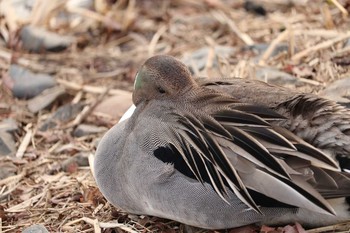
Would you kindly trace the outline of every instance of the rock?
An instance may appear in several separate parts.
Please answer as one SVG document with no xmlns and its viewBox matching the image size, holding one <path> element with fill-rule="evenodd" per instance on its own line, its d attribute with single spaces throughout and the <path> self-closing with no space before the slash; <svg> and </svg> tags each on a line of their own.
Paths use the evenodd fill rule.
<svg viewBox="0 0 350 233">
<path fill-rule="evenodd" d="M 4 179 L 8 177 L 16 175 L 17 169 L 17 168 L 14 164 L 10 163 L 4 163 L 0 164 L 0 180 Z"/>
<path fill-rule="evenodd" d="M 123 115 L 128 108 L 132 105 L 132 93 L 126 93 L 124 94 L 116 95 L 109 97 L 105 99 L 99 104 L 96 107 L 93 112 L 94 114 L 101 115 L 105 115 L 109 117 L 118 121 Z"/>
<path fill-rule="evenodd" d="M 80 137 L 99 133 L 108 131 L 106 127 L 100 127 L 93 125 L 83 124 L 81 124 L 74 130 L 73 135 L 76 137 Z"/>
<path fill-rule="evenodd" d="M 73 173 L 77 171 L 78 167 L 82 167 L 83 166 L 88 167 L 89 165 L 88 156 L 80 153 L 70 158 L 69 158 L 62 162 L 62 170 L 69 173 Z"/>
<path fill-rule="evenodd" d="M 14 140 L 11 134 L 8 133 L 4 131 L 0 131 L 0 156 L 11 156 L 15 154 L 16 150 L 16 145 Z"/>
<path fill-rule="evenodd" d="M 72 104 L 69 103 L 58 108 L 55 113 L 51 114 L 53 115 L 47 119 L 39 128 L 40 131 L 45 131 L 51 128 L 53 128 L 60 124 L 65 123 L 73 119 L 82 111 L 83 107 L 82 103 Z"/>
<path fill-rule="evenodd" d="M 30 98 L 34 97 L 39 94 L 44 90 L 52 87 L 56 85 L 56 83 L 53 77 L 47 74 L 34 73 L 29 70 L 18 65 L 13 64 L 10 67 L 8 75 L 4 75 L 4 82 L 6 86 L 10 89 L 15 97 L 20 98 Z"/>
<path fill-rule="evenodd" d="M 42 28 L 37 27 L 28 25 L 23 27 L 20 31 L 20 37 L 23 44 L 23 48 L 29 51 L 34 52 L 39 52 L 47 50 L 47 51 L 58 52 L 64 50 L 74 42 L 74 37 L 69 36 L 65 36 L 50 32 Z"/>
<path fill-rule="evenodd" d="M 8 133 L 10 133 L 18 130 L 18 126 L 16 121 L 12 118 L 7 118 L 3 120 L 0 123 L 0 131 L 10 132 Z"/>
<path fill-rule="evenodd" d="M 287 73 L 273 68 L 266 67 L 256 68 L 256 74 L 255 72 L 256 79 L 263 81 L 265 81 L 272 84 L 284 86 L 287 85 L 296 85 L 301 82 L 295 77 Z"/>
<path fill-rule="evenodd" d="M 45 228 L 46 227 L 40 224 L 35 224 L 37 225 L 33 225 L 23 230 L 22 233 L 49 233 L 49 231 Z"/>
<path fill-rule="evenodd" d="M 334 82 L 330 84 L 323 90 L 318 94 L 324 97 L 335 101 L 346 106 L 350 104 L 350 77 L 342 79 L 341 79 Z"/>
<path fill-rule="evenodd" d="M 253 13 L 257 15 L 265 16 L 266 15 L 266 11 L 264 7 L 261 5 L 253 1 L 245 0 L 247 1 L 245 1 L 243 6 L 246 11 L 249 12 Z"/>
<path fill-rule="evenodd" d="M 190 69 L 193 74 L 195 70 L 196 70 L 200 71 L 204 69 L 207 63 L 208 59 L 209 53 L 211 49 L 210 47 L 204 47 L 200 49 L 195 51 L 190 54 L 185 55 L 183 59 L 182 60 Z M 232 47 L 226 46 L 216 46 L 214 47 L 215 53 L 215 57 L 213 63 L 213 67 L 218 67 L 218 61 L 217 57 L 219 56 L 227 58 L 236 52 L 236 49 Z"/>
<path fill-rule="evenodd" d="M 65 93 L 65 89 L 63 87 L 59 86 L 56 86 L 49 89 L 44 90 L 42 93 L 35 97 L 29 100 L 27 104 L 28 108 L 32 113 L 36 113 L 43 109 L 47 107 L 59 97 Z"/>
</svg>

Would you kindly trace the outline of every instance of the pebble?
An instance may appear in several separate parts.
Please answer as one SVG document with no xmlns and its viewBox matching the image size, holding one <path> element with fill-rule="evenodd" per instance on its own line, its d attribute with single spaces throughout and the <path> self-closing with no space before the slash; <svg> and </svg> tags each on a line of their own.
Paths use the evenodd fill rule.
<svg viewBox="0 0 350 233">
<path fill-rule="evenodd" d="M 93 113 L 98 114 L 102 114 L 107 116 L 117 121 L 122 117 L 125 112 L 132 104 L 132 92 L 113 96 L 105 98 L 101 103 L 97 105 L 93 112 Z"/>
<path fill-rule="evenodd" d="M 346 106 L 350 106 L 350 77 L 342 79 L 341 79 L 334 82 L 330 84 L 323 90 L 319 93 L 319 95 L 337 102 Z"/>
<path fill-rule="evenodd" d="M 14 132 L 18 130 L 18 126 L 16 121 L 12 118 L 5 118 L 7 119 L 3 119 L 0 123 L 0 131 L 5 131 L 10 133 Z"/>
<path fill-rule="evenodd" d="M 88 167 L 89 165 L 88 156 L 81 153 L 78 154 L 63 161 L 61 166 L 63 171 L 70 173 L 73 173 L 77 171 L 78 169 L 78 167 Z"/>
<path fill-rule="evenodd" d="M 40 131 L 45 131 L 52 128 L 56 127 L 58 124 L 65 123 L 73 119 L 81 112 L 83 108 L 83 104 L 80 103 L 74 104 L 69 103 L 58 108 L 39 128 Z"/>
<path fill-rule="evenodd" d="M 22 233 L 49 233 L 49 231 L 45 228 L 46 227 L 40 224 L 35 224 L 37 225 L 33 225 L 23 230 Z"/>
<path fill-rule="evenodd" d="M 47 51 L 58 52 L 64 50 L 74 42 L 74 37 L 60 35 L 56 33 L 48 31 L 43 28 L 33 26 L 29 25 L 25 26 L 21 29 L 19 34 L 22 41 L 23 47 L 25 49 L 32 52 L 38 52 Z"/>
<path fill-rule="evenodd" d="M 0 164 L 0 180 L 4 179 L 8 177 L 16 175 L 17 169 L 17 168 L 14 164 L 10 163 L 4 163 Z"/>
<path fill-rule="evenodd" d="M 269 83 L 282 86 L 291 85 L 297 86 L 297 85 L 302 83 L 297 79 L 297 78 L 292 75 L 282 71 L 273 68 L 265 67 L 260 67 L 262 68 L 257 68 L 256 71 L 255 75 L 256 79 Z"/>
<path fill-rule="evenodd" d="M 36 113 L 44 109 L 50 105 L 52 103 L 59 97 L 65 93 L 65 89 L 63 87 L 59 86 L 54 86 L 54 87 L 44 90 L 42 93 L 33 98 L 29 100 L 28 99 L 27 105 L 28 109 L 33 113 Z"/>
<path fill-rule="evenodd" d="M 7 132 L 3 131 L 0 131 L 0 156 L 12 156 L 15 154 L 16 150 L 16 145 L 14 140 L 12 136 L 12 135 Z"/>
<path fill-rule="evenodd" d="M 256 2 L 247 0 L 245 1 L 243 6 L 246 11 L 249 12 L 253 13 L 257 15 L 265 16 L 267 13 L 264 7 Z"/>
<path fill-rule="evenodd" d="M 56 85 L 56 83 L 53 77 L 47 74 L 34 73 L 29 70 L 18 65 L 12 64 L 9 70 L 9 75 L 4 75 L 4 82 L 6 86 L 10 89 L 15 97 L 20 98 L 31 98 L 36 96 L 41 93 L 44 89 L 50 88 Z"/>
</svg>

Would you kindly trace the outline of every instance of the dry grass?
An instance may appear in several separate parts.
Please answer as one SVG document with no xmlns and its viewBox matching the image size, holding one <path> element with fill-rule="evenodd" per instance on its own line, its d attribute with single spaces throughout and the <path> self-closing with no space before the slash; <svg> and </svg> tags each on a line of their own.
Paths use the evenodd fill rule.
<svg viewBox="0 0 350 233">
<path fill-rule="evenodd" d="M 15 157 L 0 158 L 0 164 L 14 165 L 17 174 L 0 181 L 0 232 L 20 232 L 23 228 L 35 224 L 43 224 L 53 232 L 192 232 L 187 227 L 175 222 L 149 217 L 132 216 L 115 209 L 105 201 L 99 192 L 88 167 L 74 167 L 65 171 L 61 169 L 62 162 L 78 153 L 88 156 L 95 151 L 95 142 L 102 135 L 77 138 L 70 136 L 75 127 L 82 122 L 111 127 L 117 120 L 94 115 L 91 110 L 107 95 L 116 95 L 132 90 L 133 78 L 138 67 L 146 58 L 155 54 L 166 53 L 180 58 L 187 57 L 194 51 L 204 47 L 208 47 L 208 54 L 204 69 L 194 69 L 195 75 L 251 78 L 258 67 L 273 67 L 296 75 L 301 84 L 296 87 L 306 91 L 317 92 L 333 81 L 350 75 L 349 64 L 340 63 L 350 56 L 350 48 L 342 46 L 350 39 L 349 0 L 310 1 L 305 5 L 284 4 L 288 0 L 262 1 L 268 12 L 266 16 L 257 16 L 244 10 L 242 1 L 207 0 L 203 1 L 188 0 L 160 1 L 125 0 L 113 1 L 95 0 L 96 11 L 66 5 L 66 1 L 52 1 L 38 0 L 29 18 L 18 20 L 15 12 L 9 11 L 0 16 L 0 33 L 5 44 L 0 43 L 0 74 L 5 75 L 11 63 L 17 63 L 34 71 L 53 74 L 59 84 L 65 88 L 67 94 L 50 108 L 37 114 L 30 113 L 26 107 L 27 101 L 15 99 L 3 85 L 1 89 L 0 120 L 7 117 L 15 118 L 20 127 L 16 134 L 17 152 Z M 75 36 L 77 42 L 64 52 L 35 54 L 22 51 L 17 31 L 25 24 L 37 25 L 59 33 Z M 39 124 L 62 104 L 80 102 L 87 104 L 76 119 L 43 133 L 38 130 Z M 257 60 L 255 51 L 241 48 L 258 43 L 266 43 L 270 45 Z M 312 230 L 307 232 L 349 232 L 350 224 Z M 220 45 L 235 48 L 237 52 L 222 57 L 214 48 Z M 59 12 L 76 13 L 81 18 L 64 22 L 58 20 Z M 273 50 L 280 42 L 289 45 L 289 50 L 273 56 Z M 214 58 L 219 59 L 219 64 L 215 65 Z M 0 0 L 4 4 L 11 1 Z M 304 74 L 300 70 L 310 72 Z"/>
</svg>

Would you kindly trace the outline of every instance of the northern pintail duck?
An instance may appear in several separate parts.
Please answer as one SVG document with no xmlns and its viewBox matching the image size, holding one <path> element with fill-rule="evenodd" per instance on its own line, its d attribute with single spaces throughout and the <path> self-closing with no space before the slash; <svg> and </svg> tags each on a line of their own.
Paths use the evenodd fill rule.
<svg viewBox="0 0 350 233">
<path fill-rule="evenodd" d="M 136 108 L 132 116 L 111 128 L 98 145 L 94 165 L 95 177 L 99 188 L 110 203 L 130 213 L 156 216 L 175 220 L 186 224 L 209 229 L 231 228 L 253 223 L 262 224 L 283 224 L 296 221 L 309 226 L 316 226 L 334 223 L 350 219 L 347 205 L 342 197 L 350 196 L 350 175 L 340 171 L 337 164 L 332 158 L 302 139 L 303 135 L 311 135 L 305 123 L 295 124 L 298 117 L 304 122 L 309 120 L 308 111 L 316 115 L 315 122 L 321 124 L 317 117 L 326 116 L 332 110 L 347 111 L 329 100 L 317 101 L 317 97 L 293 98 L 281 105 L 281 99 L 288 96 L 288 92 L 273 99 L 273 87 L 266 87 L 266 97 L 259 100 L 250 100 L 244 97 L 244 91 L 237 94 L 216 89 L 218 85 L 224 86 L 226 82 L 198 82 L 194 80 L 186 66 L 170 56 L 156 56 L 147 60 L 137 73 L 133 98 Z M 292 132 L 298 127 L 306 131 L 298 136 Z M 249 90 L 249 81 L 246 87 L 236 87 L 237 90 Z M 345 138 L 344 147 L 349 146 L 349 138 Z M 317 112 L 319 108 L 325 108 L 323 115 Z M 331 114 L 326 122 L 334 122 Z M 322 138 L 318 138 L 319 144 L 323 145 Z M 290 120 L 287 116 L 293 116 L 296 120 Z M 271 108 L 265 107 L 267 102 Z"/>
</svg>

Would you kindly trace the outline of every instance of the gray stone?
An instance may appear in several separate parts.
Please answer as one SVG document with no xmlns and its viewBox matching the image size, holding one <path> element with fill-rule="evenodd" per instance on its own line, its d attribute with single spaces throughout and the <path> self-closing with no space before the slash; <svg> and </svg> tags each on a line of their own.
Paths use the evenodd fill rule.
<svg viewBox="0 0 350 233">
<path fill-rule="evenodd" d="M 48 89 L 44 90 L 42 93 L 35 97 L 29 100 L 27 104 L 28 108 L 32 113 L 36 113 L 43 109 L 47 107 L 59 97 L 65 93 L 65 89 L 63 87 L 59 86 L 55 86 L 55 87 Z"/>
<path fill-rule="evenodd" d="M 46 227 L 40 224 L 36 224 L 38 225 L 33 225 L 23 230 L 22 233 L 49 233 L 49 231 L 45 228 Z"/>
<path fill-rule="evenodd" d="M 350 39 L 348 39 L 344 47 L 346 47 L 350 46 Z"/>
<path fill-rule="evenodd" d="M 17 169 L 17 168 L 14 164 L 10 163 L 4 163 L 0 164 L 0 180 L 4 179 L 8 177 L 16 175 Z"/>
<path fill-rule="evenodd" d="M 56 52 L 64 50 L 74 42 L 74 37 L 60 35 L 53 32 L 48 31 L 44 29 L 33 26 L 24 26 L 20 32 L 20 37 L 22 41 L 24 49 L 34 52 L 39 52 L 47 50 L 48 51 L 52 51 Z"/>
<path fill-rule="evenodd" d="M 5 82 L 9 87 L 12 91 L 13 95 L 18 98 L 30 98 L 34 97 L 39 94 L 44 90 L 52 87 L 56 85 L 55 79 L 51 76 L 47 74 L 34 73 L 29 70 L 17 65 L 11 65 L 9 71 L 9 76 L 11 80 Z"/>
<path fill-rule="evenodd" d="M 10 118 L 7 118 L 3 120 L 0 123 L 0 131 L 5 131 L 10 133 L 18 130 L 18 126 L 16 121 L 14 119 Z"/>
<path fill-rule="evenodd" d="M 0 156 L 11 156 L 15 154 L 16 150 L 16 145 L 14 140 L 11 134 L 8 133 L 4 131 L 0 131 Z"/>
<path fill-rule="evenodd" d="M 265 81 L 272 84 L 284 86 L 282 85 L 291 85 L 291 84 L 295 85 L 300 82 L 296 77 L 285 72 L 272 68 L 267 67 L 263 67 L 261 68 L 257 68 L 255 73 L 256 79 L 263 81 Z"/>
<path fill-rule="evenodd" d="M 71 172 L 69 173 L 75 172 L 78 168 L 79 167 L 88 167 L 89 165 L 88 156 L 81 153 L 69 158 L 62 162 L 62 170 L 66 172 Z"/>
<path fill-rule="evenodd" d="M 324 97 L 335 101 L 348 107 L 350 104 L 350 77 L 342 79 L 341 79 L 334 82 L 330 84 L 323 90 L 318 94 Z"/>
<path fill-rule="evenodd" d="M 123 115 L 132 104 L 132 93 L 130 92 L 131 93 L 120 94 L 107 97 L 100 103 L 99 103 L 93 111 L 94 114 L 100 114 L 111 117 L 112 119 L 116 120 L 115 124 Z"/>
<path fill-rule="evenodd" d="M 80 103 L 75 104 L 71 104 L 69 103 L 58 108 L 56 112 L 52 114 L 52 116 L 47 119 L 39 128 L 40 131 L 45 131 L 51 128 L 53 128 L 62 123 L 65 123 L 73 119 L 80 113 L 84 106 Z"/>
</svg>

